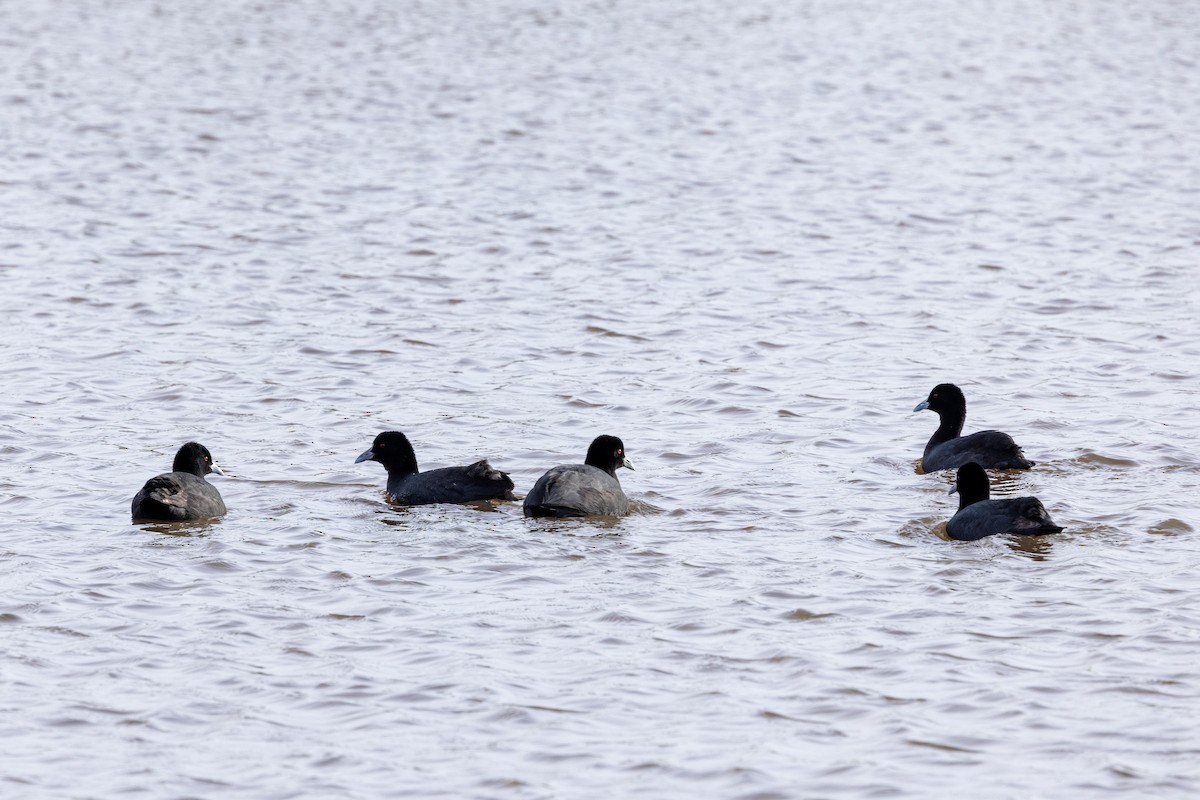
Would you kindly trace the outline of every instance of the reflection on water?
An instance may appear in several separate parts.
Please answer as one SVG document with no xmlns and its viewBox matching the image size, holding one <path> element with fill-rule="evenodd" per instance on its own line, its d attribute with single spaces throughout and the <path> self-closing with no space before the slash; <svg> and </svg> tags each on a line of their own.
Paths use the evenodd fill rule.
<svg viewBox="0 0 1200 800">
<path fill-rule="evenodd" d="M 1186 522 L 1178 519 L 1167 519 L 1154 525 L 1148 532 L 1153 534 L 1166 535 L 1182 535 L 1194 533 L 1194 528 Z"/>
<path fill-rule="evenodd" d="M 1055 534 L 1043 536 L 1014 536 L 1004 537 L 1008 546 L 1016 553 L 1024 555 L 1036 561 L 1044 561 L 1053 546 L 1053 537 L 1064 534 Z"/>
<path fill-rule="evenodd" d="M 1194 796 L 1197 488 L 1195 158 L 1200 149 L 1195 23 L 1174 4 L 900 3 L 482 3 L 94 4 L 81 14 L 23 0 L 0 5 L 5 54 L 0 351 L 8 387 L 1 405 L 0 697 L 8 732 L 0 778 L 19 795 L 91 797 L 667 797 Z M 636 509 L 620 520 L 525 521 L 519 503 L 397 508 L 351 463 L 373 431 L 405 430 L 428 469 L 486 458 L 526 492 L 549 465 L 577 461 L 597 432 L 620 434 L 639 466 L 623 484 Z M 910 408 L 940 381 L 961 384 L 981 425 L 1013 433 L 1037 468 L 993 475 L 994 496 L 1037 495 L 1067 531 L 1047 537 L 945 542 L 953 474 L 915 469 L 934 422 Z M 229 515 L 204 524 L 129 525 L 128 499 L 189 438 L 202 441 L 245 478 L 218 481 Z"/>
<path fill-rule="evenodd" d="M 205 520 L 203 521 L 159 522 L 148 523 L 139 521 L 134 523 L 140 530 L 155 534 L 178 537 L 195 537 L 206 536 L 218 529 L 219 520 Z"/>
</svg>

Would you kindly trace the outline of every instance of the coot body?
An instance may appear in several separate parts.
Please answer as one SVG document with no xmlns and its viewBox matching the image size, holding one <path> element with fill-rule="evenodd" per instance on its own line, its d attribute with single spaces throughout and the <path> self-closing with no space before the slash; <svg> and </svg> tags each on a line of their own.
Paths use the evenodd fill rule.
<svg viewBox="0 0 1200 800">
<path fill-rule="evenodd" d="M 965 398 L 961 390 L 953 384 L 940 384 L 931 391 L 928 398 L 914 407 L 914 412 L 928 409 L 938 413 L 940 420 L 939 426 L 926 445 L 922 459 L 922 469 L 925 473 L 949 469 L 955 469 L 972 462 L 988 469 L 1030 469 L 1036 464 L 1026 458 L 1021 447 L 1007 434 L 993 429 L 960 436 L 965 420 Z"/>
<path fill-rule="evenodd" d="M 370 449 L 358 456 L 355 463 L 371 460 L 381 463 L 387 471 L 387 493 L 394 502 L 406 505 L 418 505 L 438 503 L 465 503 L 474 501 L 495 499 L 512 500 L 514 484 L 507 474 L 493 469 L 485 459 L 467 466 L 441 468 L 423 472 L 419 471 L 413 448 L 405 435 L 397 431 L 385 431 L 376 437 Z"/>
<path fill-rule="evenodd" d="M 991 535 L 1006 533 L 1025 535 L 1041 535 L 1061 532 L 1063 528 L 1055 524 L 1040 500 L 1031 496 L 991 500 L 988 477 L 983 467 L 975 463 L 969 463 L 958 469 L 956 485 L 949 492 L 959 494 L 959 510 L 947 524 L 947 533 L 953 540 L 974 541 Z"/>
<path fill-rule="evenodd" d="M 150 479 L 134 497 L 131 504 L 131 512 L 134 520 L 177 521 L 194 520 L 225 515 L 226 507 L 218 490 L 203 477 L 210 473 L 224 475 L 206 447 L 196 442 L 188 442 L 182 446 L 175 456 L 171 472 L 162 474 Z"/>
<path fill-rule="evenodd" d="M 552 468 L 540 477 L 524 500 L 524 514 L 528 517 L 560 517 L 617 516 L 628 512 L 630 504 L 616 475 L 616 468 L 635 469 L 626 457 L 623 442 L 617 437 L 604 435 L 596 438 L 590 446 L 584 464 L 561 465 Z"/>
</svg>

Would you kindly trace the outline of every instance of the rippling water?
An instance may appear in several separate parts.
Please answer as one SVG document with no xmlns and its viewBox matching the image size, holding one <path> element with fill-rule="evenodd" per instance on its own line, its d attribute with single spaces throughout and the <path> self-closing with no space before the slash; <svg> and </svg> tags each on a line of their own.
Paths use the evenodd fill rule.
<svg viewBox="0 0 1200 800">
<path fill-rule="evenodd" d="M 1186 2 L 652 2 L 16 3 L 0 4 L 0 314 L 5 397 L 0 401 L 0 733 L 0 795 L 18 797 L 752 798 L 1193 796 L 1200 791 L 1197 411 L 1200 95 L 1197 10 Z M 549 465 L 580 460 L 594 434 L 620 434 L 639 470 L 620 474 L 638 512 L 617 522 L 526 522 L 518 505 L 400 509 L 385 503 L 381 468 L 352 461 L 386 427 L 407 431 L 425 468 L 489 458 L 526 490 Z M 949 543 L 938 535 L 955 506 L 945 475 L 918 475 L 913 466 L 937 419 L 909 409 L 946 379 L 965 387 L 969 430 L 1013 431 L 1038 468 L 995 480 L 996 494 L 1036 493 L 1067 532 L 1042 539 Z M 130 526 L 128 498 L 190 438 L 205 442 L 233 476 L 216 480 L 231 512 L 211 525 Z"/>
</svg>

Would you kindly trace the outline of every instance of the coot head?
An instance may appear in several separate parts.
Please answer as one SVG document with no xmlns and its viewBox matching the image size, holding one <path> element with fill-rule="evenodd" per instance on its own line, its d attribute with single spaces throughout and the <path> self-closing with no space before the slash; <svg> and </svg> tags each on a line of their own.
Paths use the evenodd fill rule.
<svg viewBox="0 0 1200 800">
<path fill-rule="evenodd" d="M 949 494 L 958 493 L 960 498 L 960 509 L 977 502 L 990 499 L 990 485 L 986 472 L 982 466 L 974 462 L 969 462 L 958 469 L 956 483 L 949 489 Z"/>
<path fill-rule="evenodd" d="M 202 477 L 207 474 L 212 473 L 224 476 L 222 469 L 217 465 L 210 452 L 205 446 L 196 442 L 186 442 L 178 451 L 174 459 L 172 471 L 188 473 Z"/>
<path fill-rule="evenodd" d="M 381 463 L 389 473 L 409 474 L 418 472 L 418 467 L 413 448 L 404 433 L 397 431 L 385 431 L 376 436 L 371 447 L 356 458 L 355 463 L 371 460 Z"/>
<path fill-rule="evenodd" d="M 965 412 L 965 398 L 961 390 L 954 384 L 945 383 L 935 386 L 931 391 L 927 399 L 916 405 L 913 410 L 914 412 L 922 410 L 931 410 L 939 414 L 947 411 L 960 412 Z"/>
<path fill-rule="evenodd" d="M 625 455 L 625 450 L 622 440 L 616 436 L 602 435 L 592 441 L 584 462 L 614 475 L 617 468 L 623 467 L 634 471 L 634 467 Z"/>
</svg>

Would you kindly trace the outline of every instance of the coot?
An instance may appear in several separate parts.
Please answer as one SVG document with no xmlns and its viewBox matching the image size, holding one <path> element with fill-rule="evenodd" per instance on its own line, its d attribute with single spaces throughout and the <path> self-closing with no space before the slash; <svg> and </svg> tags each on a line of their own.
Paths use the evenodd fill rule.
<svg viewBox="0 0 1200 800">
<path fill-rule="evenodd" d="M 613 436 L 601 435 L 590 444 L 584 464 L 555 466 L 540 477 L 524 500 L 524 514 L 528 517 L 577 517 L 593 515 L 619 515 L 627 513 L 630 504 L 616 476 L 616 468 L 635 469 L 626 456 L 622 440 Z"/>
<path fill-rule="evenodd" d="M 916 405 L 914 412 L 927 409 L 938 413 L 941 423 L 926 445 L 922 460 L 922 470 L 926 473 L 960 467 L 973 461 L 988 469 L 1030 469 L 1036 464 L 1026 459 L 1023 451 L 1008 434 L 994 430 L 981 431 L 965 436 L 960 435 L 965 419 L 965 399 L 961 390 L 953 384 L 941 384 L 933 388 L 926 400 Z"/>
<path fill-rule="evenodd" d="M 512 500 L 514 484 L 507 474 L 492 468 L 485 459 L 468 466 L 449 467 L 420 472 L 412 446 L 404 434 L 397 431 L 385 431 L 376 436 L 370 449 L 358 456 L 355 463 L 371 460 L 381 463 L 388 472 L 387 492 L 391 499 L 399 504 L 416 505 L 439 503 L 463 503 L 480 500 L 497 499 Z"/>
<path fill-rule="evenodd" d="M 131 504 L 131 511 L 134 521 L 149 520 L 171 521 L 194 520 L 226 514 L 226 507 L 217 489 L 203 477 L 210 473 L 224 475 L 205 446 L 195 442 L 188 442 L 181 447 L 175 457 L 171 472 L 162 474 L 150 479 L 134 497 Z"/>
<path fill-rule="evenodd" d="M 959 493 L 960 508 L 947 524 L 947 534 L 954 540 L 972 541 L 1000 533 L 1011 533 L 1025 535 L 1041 535 L 1061 532 L 1063 528 L 1055 524 L 1040 501 L 1032 496 L 991 500 L 989 481 L 984 468 L 975 462 L 960 467 L 957 473 L 957 483 L 950 489 L 950 493 Z"/>
</svg>

